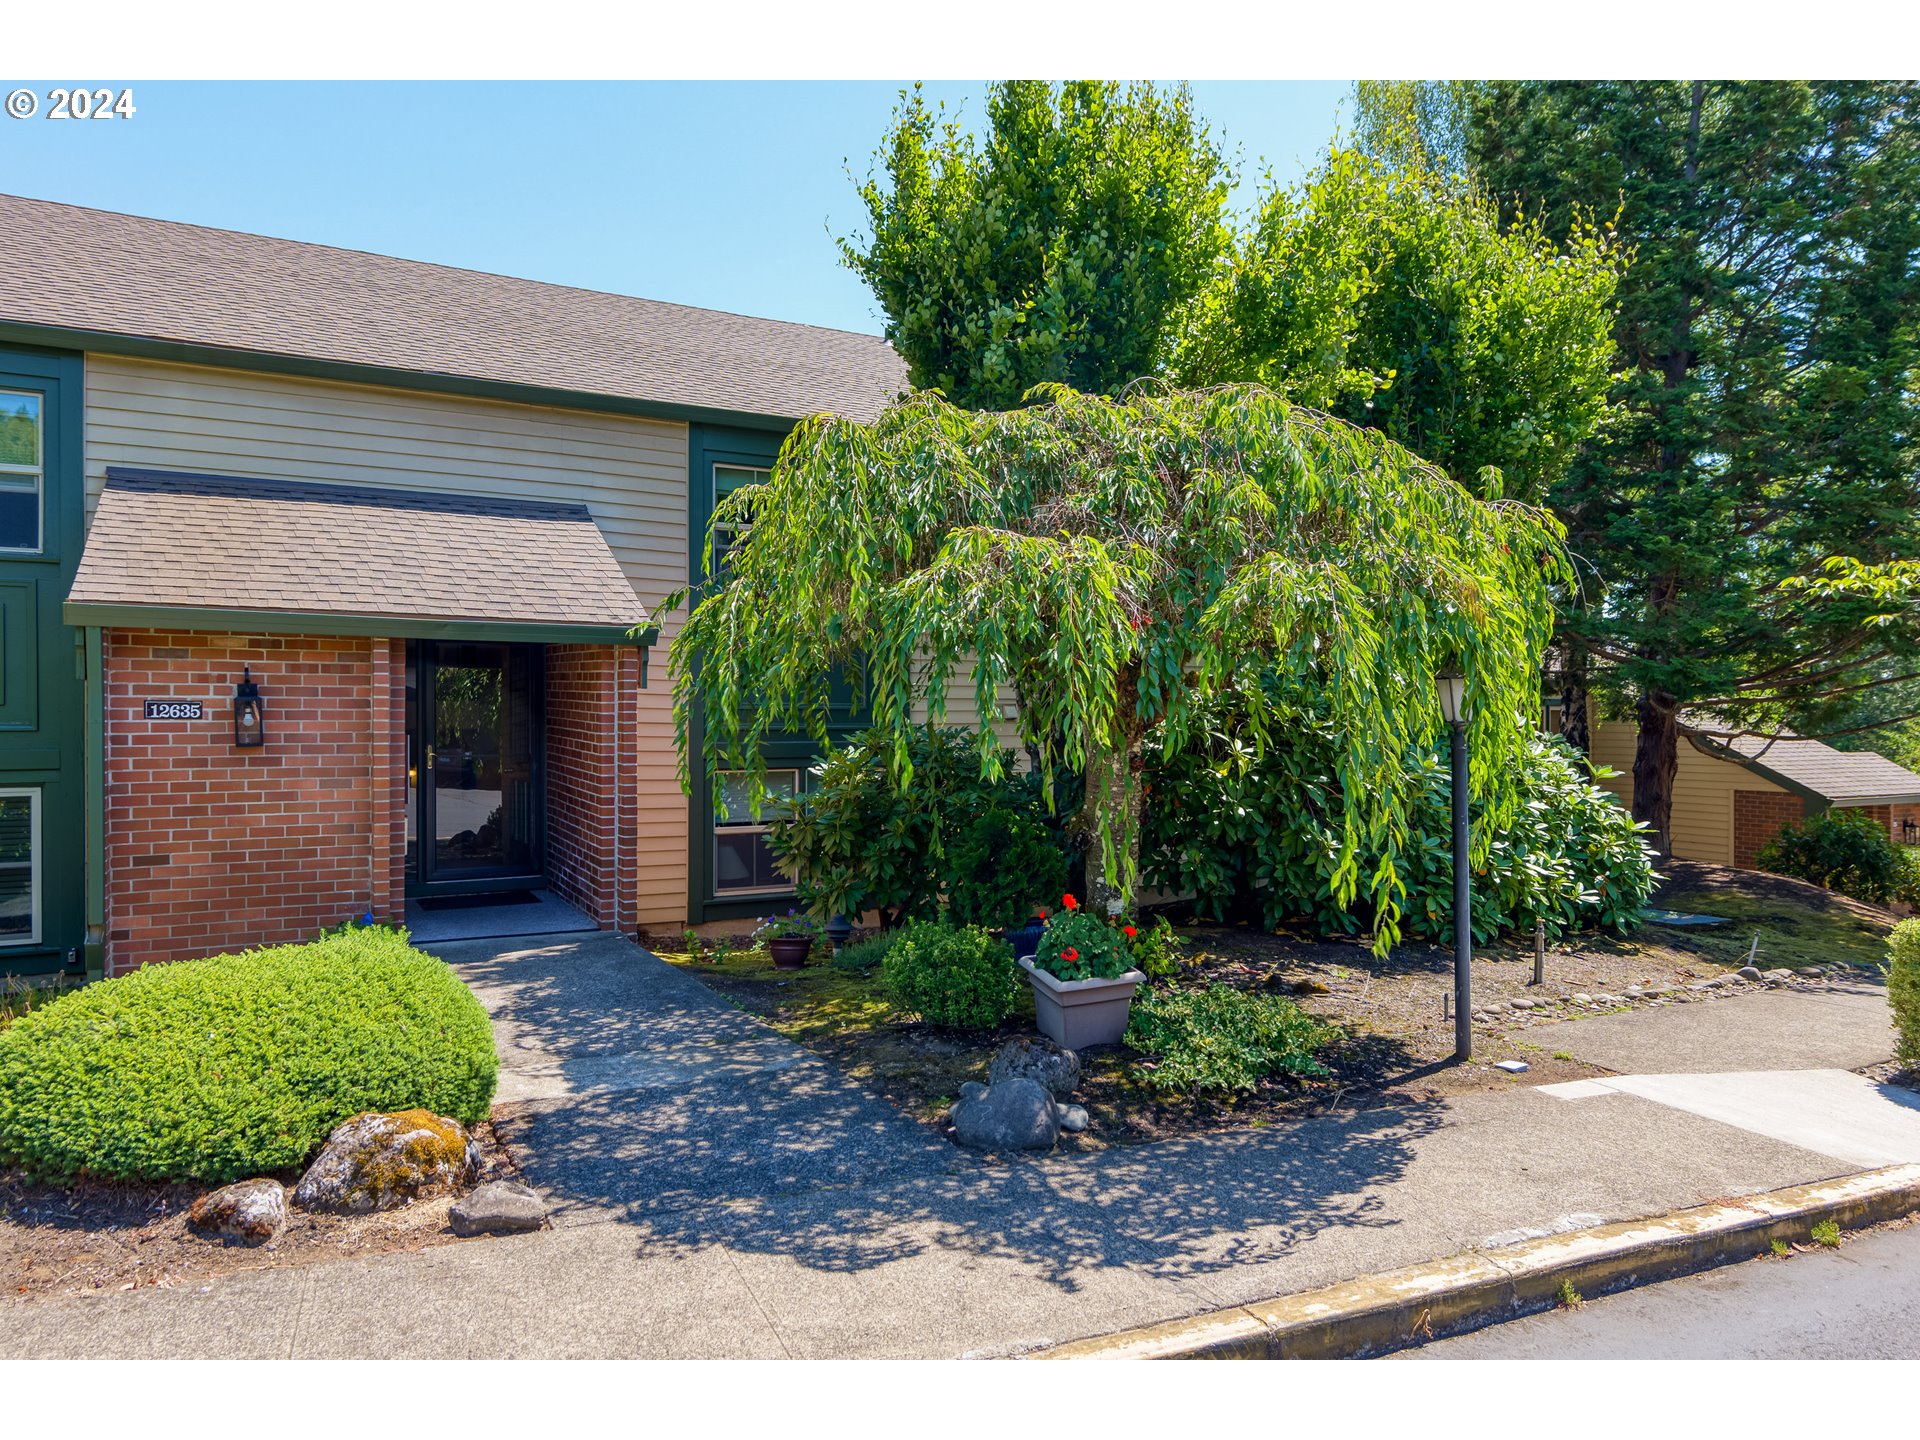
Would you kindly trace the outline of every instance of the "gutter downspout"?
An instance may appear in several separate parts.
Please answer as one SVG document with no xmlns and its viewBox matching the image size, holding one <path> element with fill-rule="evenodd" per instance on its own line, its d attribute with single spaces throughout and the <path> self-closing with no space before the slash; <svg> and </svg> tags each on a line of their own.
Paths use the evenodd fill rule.
<svg viewBox="0 0 1920 1440">
<path fill-rule="evenodd" d="M 85 912 L 84 957 L 88 980 L 104 978 L 107 934 L 105 894 L 105 708 L 102 631 L 96 624 L 84 628 L 83 723 L 83 772 L 85 852 Z"/>
</svg>

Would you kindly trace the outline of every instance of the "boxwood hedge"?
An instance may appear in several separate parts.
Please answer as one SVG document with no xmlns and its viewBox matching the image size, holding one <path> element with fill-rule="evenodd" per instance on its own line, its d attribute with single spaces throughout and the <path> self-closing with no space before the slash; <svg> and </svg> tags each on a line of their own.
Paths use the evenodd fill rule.
<svg viewBox="0 0 1920 1440">
<path fill-rule="evenodd" d="M 411 948 L 401 930 L 356 927 L 318 940 L 147 968 L 88 986 L 24 1016 L 0 1033 L 0 1160 L 43 1180 L 76 1177 L 219 1182 L 301 1166 L 315 1153 L 333 1127 L 358 1112 L 423 1108 L 470 1123 L 486 1118 L 498 1067 L 488 1018 L 478 1001 L 445 963 Z"/>
</svg>

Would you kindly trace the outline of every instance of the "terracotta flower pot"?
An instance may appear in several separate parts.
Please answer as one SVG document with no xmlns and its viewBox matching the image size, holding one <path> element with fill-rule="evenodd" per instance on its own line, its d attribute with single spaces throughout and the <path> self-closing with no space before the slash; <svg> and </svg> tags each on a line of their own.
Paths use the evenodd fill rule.
<svg viewBox="0 0 1920 1440">
<path fill-rule="evenodd" d="M 1064 1048 L 1078 1050 L 1085 1046 L 1117 1043 L 1126 1032 L 1133 993 L 1146 976 L 1134 969 L 1112 979 L 1060 980 L 1027 958 L 1019 962 L 1033 988 L 1038 1029 Z"/>
<path fill-rule="evenodd" d="M 803 968 L 809 957 L 812 946 L 812 938 L 805 936 L 783 936 L 769 940 L 768 944 L 776 969 L 796 969 Z"/>
</svg>

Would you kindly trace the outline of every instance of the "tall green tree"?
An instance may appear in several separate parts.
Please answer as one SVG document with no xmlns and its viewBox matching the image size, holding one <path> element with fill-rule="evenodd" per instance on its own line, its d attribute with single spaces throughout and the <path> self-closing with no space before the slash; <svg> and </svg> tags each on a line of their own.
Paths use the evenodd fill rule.
<svg viewBox="0 0 1920 1440">
<path fill-rule="evenodd" d="M 1282 390 L 1290 399 L 1384 433 L 1464 483 L 1538 504 L 1555 487 L 1609 410 L 1614 295 L 1621 259 L 1607 231 L 1575 216 L 1554 240 L 1533 222 L 1502 228 L 1496 205 L 1472 183 L 1413 162 L 1394 166 L 1355 149 L 1340 149 L 1297 187 L 1272 189 L 1262 198 L 1252 231 L 1241 239 L 1193 312 L 1177 364 L 1184 384 L 1254 381 Z"/>
<path fill-rule="evenodd" d="M 1379 434 L 1292 405 L 1260 386 L 1177 392 L 1146 385 L 1113 400 L 1054 387 L 1013 412 L 971 412 L 924 393 L 897 404 L 871 425 L 816 415 L 791 435 L 767 481 L 723 499 L 712 523 L 740 534 L 723 577 L 695 607 L 670 651 L 684 779 L 691 717 L 700 710 L 708 773 L 745 769 L 759 787 L 765 736 L 795 730 L 825 742 L 832 672 L 860 674 L 863 708 L 893 741 L 899 783 L 910 784 L 909 748 L 916 708 L 940 715 L 950 685 L 969 682 L 982 718 L 1018 687 L 1022 736 L 1038 752 L 1045 777 L 1061 764 L 1085 775 L 1090 888 L 1095 906 L 1124 904 L 1138 873 L 1143 737 L 1156 724 L 1177 749 L 1195 724 L 1197 698 L 1263 677 L 1280 688 L 1310 689 L 1326 708 L 1343 800 L 1327 825 L 1332 893 L 1343 902 L 1365 887 L 1389 944 L 1400 883 L 1393 866 L 1414 798 L 1403 756 L 1442 733 L 1432 677 L 1439 663 L 1460 661 L 1475 705 L 1476 789 L 1496 814 L 1511 806 L 1513 764 L 1552 621 L 1550 586 L 1566 578 L 1558 524 L 1518 502 L 1481 503 L 1439 470 Z M 983 772 L 996 770 L 1005 754 L 986 717 L 979 731 Z M 1267 717 L 1254 705 L 1246 723 L 1256 736 Z M 1362 854 L 1385 857 L 1362 874 Z"/>
<path fill-rule="evenodd" d="M 1878 625 L 1871 596 L 1789 589 L 1838 554 L 1876 565 L 1920 555 L 1920 326 L 1920 87 L 1909 82 L 1500 82 L 1474 87 L 1467 102 L 1471 168 L 1517 223 L 1559 232 L 1583 214 L 1613 214 L 1636 259 L 1621 282 L 1615 335 L 1622 420 L 1594 441 L 1549 495 L 1580 567 L 1599 582 L 1594 603 L 1566 608 L 1561 621 L 1575 643 L 1606 663 L 1595 672 L 1620 691 L 1638 719 L 1633 808 L 1668 851 L 1679 711 L 1700 706 L 1746 726 L 1780 725 L 1851 685 L 1897 683 L 1888 665 L 1915 651 L 1911 616 Z"/>
<path fill-rule="evenodd" d="M 959 406 L 987 409 L 1011 408 L 1036 384 L 1055 381 L 1091 393 L 1114 393 L 1134 379 L 1159 374 L 1169 354 L 1175 317 L 1204 284 L 1229 238 L 1223 218 L 1230 177 L 1226 163 L 1193 108 L 1187 89 L 1091 82 L 1010 81 L 992 86 L 986 103 L 988 133 L 980 140 L 926 107 L 918 87 L 905 96 L 860 193 L 868 212 L 869 234 L 840 242 L 844 260 L 871 287 L 887 318 L 885 335 L 906 361 L 914 387 L 939 390 Z"/>
</svg>

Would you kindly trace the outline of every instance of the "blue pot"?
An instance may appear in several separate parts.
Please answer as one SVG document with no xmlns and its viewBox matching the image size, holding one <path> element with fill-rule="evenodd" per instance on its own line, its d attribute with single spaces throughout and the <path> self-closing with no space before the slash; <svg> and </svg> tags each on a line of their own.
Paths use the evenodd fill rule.
<svg viewBox="0 0 1920 1440">
<path fill-rule="evenodd" d="M 1025 926 L 1007 931 L 1005 937 L 1012 948 L 1016 960 L 1032 958 L 1035 954 L 1045 930 L 1045 922 L 1038 919 L 1029 921 Z"/>
</svg>

